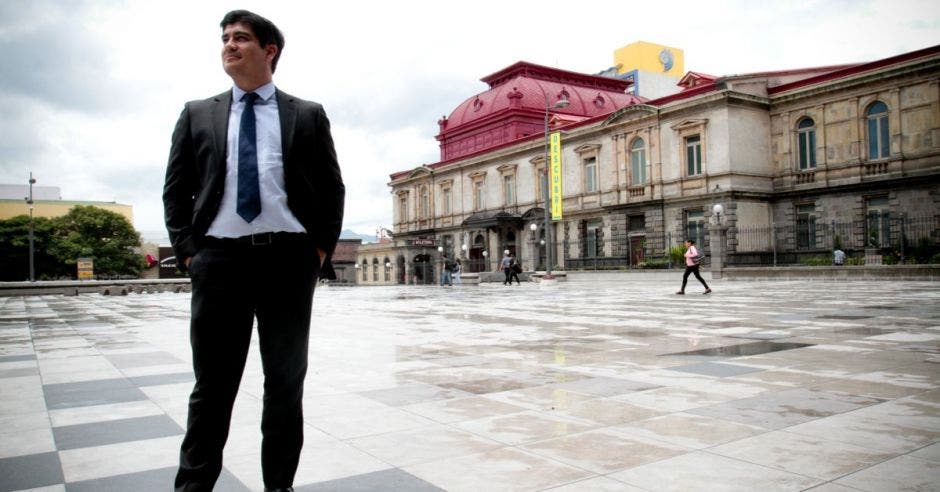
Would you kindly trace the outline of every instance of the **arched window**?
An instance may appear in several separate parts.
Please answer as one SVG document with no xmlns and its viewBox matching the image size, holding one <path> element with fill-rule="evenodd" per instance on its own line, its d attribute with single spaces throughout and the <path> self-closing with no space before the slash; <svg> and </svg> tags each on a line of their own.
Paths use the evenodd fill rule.
<svg viewBox="0 0 940 492">
<path fill-rule="evenodd" d="M 870 106 L 866 113 L 868 125 L 868 133 L 869 159 L 880 159 L 889 157 L 890 140 L 889 135 L 888 108 L 883 102 L 877 101 Z"/>
<path fill-rule="evenodd" d="M 390 261 L 388 257 L 385 257 L 383 265 L 385 266 L 384 271 L 384 278 L 385 282 L 389 282 L 390 280 L 391 265 Z"/>
<path fill-rule="evenodd" d="M 361 269 L 362 279 L 363 283 L 368 281 L 368 263 L 366 259 L 362 259 Z"/>
<path fill-rule="evenodd" d="M 631 160 L 632 182 L 633 185 L 641 185 L 646 183 L 646 149 L 644 140 L 641 138 L 637 138 L 632 142 L 630 149 Z"/>
<path fill-rule="evenodd" d="M 816 160 L 816 147 L 815 124 L 813 119 L 809 118 L 804 118 L 797 124 L 798 154 L 799 170 L 815 169 L 817 167 Z"/>
<path fill-rule="evenodd" d="M 373 258 L 372 267 L 373 265 L 373 281 L 377 282 L 378 280 L 379 282 L 379 262 L 377 258 Z"/>
</svg>

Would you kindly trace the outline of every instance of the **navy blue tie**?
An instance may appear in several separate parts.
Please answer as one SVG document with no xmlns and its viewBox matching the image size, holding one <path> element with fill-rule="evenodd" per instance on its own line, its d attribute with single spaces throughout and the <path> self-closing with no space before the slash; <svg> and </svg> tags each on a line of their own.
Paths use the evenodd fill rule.
<svg viewBox="0 0 940 492">
<path fill-rule="evenodd" d="M 238 147 L 238 191 L 236 212 L 247 222 L 252 222 L 261 212 L 261 207 L 258 172 L 256 136 L 256 121 L 254 109 L 254 103 L 260 97 L 252 92 L 244 95 L 242 99 L 245 105 L 241 116 Z"/>
</svg>

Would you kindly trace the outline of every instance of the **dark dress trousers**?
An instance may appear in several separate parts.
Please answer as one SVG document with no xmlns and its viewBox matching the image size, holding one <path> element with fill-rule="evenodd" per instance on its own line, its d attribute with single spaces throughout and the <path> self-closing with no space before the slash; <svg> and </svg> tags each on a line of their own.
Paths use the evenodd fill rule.
<svg viewBox="0 0 940 492">
<path fill-rule="evenodd" d="M 272 488 L 291 486 L 303 443 L 302 401 L 313 293 L 317 278 L 335 278 L 330 260 L 341 230 L 345 192 L 327 117 L 319 104 L 295 98 L 278 90 L 276 94 L 281 131 L 283 168 L 288 207 L 304 228 L 307 234 L 281 232 L 234 239 L 221 239 L 205 236 L 220 207 L 225 183 L 228 124 L 233 92 L 186 104 L 173 133 L 163 195 L 168 232 L 181 269 L 186 258 L 192 258 L 189 267 L 193 288 L 190 338 L 196 379 L 189 403 L 189 414 L 176 481 L 177 491 L 211 490 L 222 469 L 222 451 L 229 432 L 231 413 L 248 353 L 254 319 L 258 319 L 258 338 L 264 376 L 262 423 L 262 465 L 265 487 Z M 317 248 L 328 253 L 321 268 Z"/>
</svg>

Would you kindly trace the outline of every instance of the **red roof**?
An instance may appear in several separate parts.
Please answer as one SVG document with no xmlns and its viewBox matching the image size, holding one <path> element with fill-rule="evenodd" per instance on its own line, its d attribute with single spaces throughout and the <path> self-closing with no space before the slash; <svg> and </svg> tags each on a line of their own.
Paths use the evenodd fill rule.
<svg viewBox="0 0 940 492">
<path fill-rule="evenodd" d="M 490 85 L 490 89 L 465 100 L 446 118 L 439 121 L 441 131 L 437 138 L 441 143 L 441 160 L 470 154 L 533 134 L 543 132 L 545 107 L 565 98 L 570 103 L 566 108 L 551 109 L 561 120 L 572 121 L 603 115 L 644 100 L 624 92 L 631 85 L 630 81 L 566 71 L 525 62 L 518 62 L 480 80 Z"/>
</svg>

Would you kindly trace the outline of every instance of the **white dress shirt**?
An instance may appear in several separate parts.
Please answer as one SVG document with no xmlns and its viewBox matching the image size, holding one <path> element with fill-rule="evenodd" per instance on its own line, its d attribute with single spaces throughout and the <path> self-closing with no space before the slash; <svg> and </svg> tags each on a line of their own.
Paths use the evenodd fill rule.
<svg viewBox="0 0 940 492">
<path fill-rule="evenodd" d="M 241 116 L 246 106 L 241 99 L 246 92 L 235 86 L 232 90 L 233 101 L 231 105 L 228 124 L 226 170 L 224 192 L 219 210 L 207 232 L 208 237 L 231 238 L 267 232 L 307 232 L 288 207 L 283 168 L 281 130 L 275 88 L 273 82 L 254 90 L 259 97 L 254 104 L 256 120 L 256 134 L 258 174 L 262 213 L 249 223 L 236 213 L 238 178 L 238 146 Z"/>
</svg>

